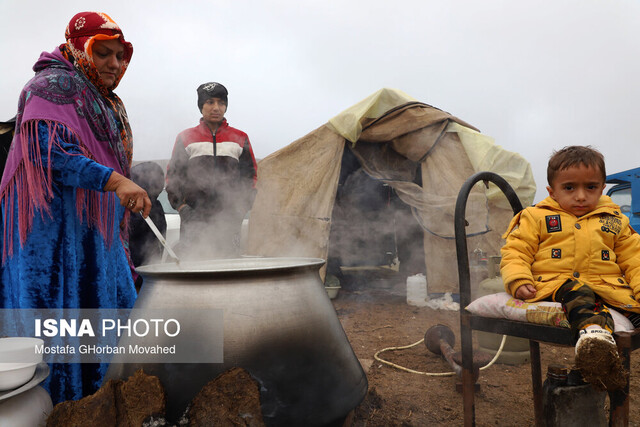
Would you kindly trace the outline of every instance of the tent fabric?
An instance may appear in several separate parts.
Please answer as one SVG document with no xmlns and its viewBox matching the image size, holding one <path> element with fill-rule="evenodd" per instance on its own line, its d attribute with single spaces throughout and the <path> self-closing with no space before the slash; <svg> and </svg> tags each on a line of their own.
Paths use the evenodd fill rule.
<svg viewBox="0 0 640 427">
<path fill-rule="evenodd" d="M 331 214 L 335 197 L 344 146 L 344 138 L 333 131 L 328 126 L 324 125 L 309 134 L 265 158 L 259 162 L 257 187 L 258 191 L 250 216 L 247 254 L 267 256 L 293 256 L 327 258 Z"/>
<path fill-rule="evenodd" d="M 512 187 L 520 189 L 518 194 L 525 206 L 532 203 L 536 192 L 536 188 L 529 163 L 523 160 L 519 154 L 507 151 L 494 143 L 493 139 L 478 132 L 455 123 L 450 123 L 446 132 L 456 132 L 463 145 L 471 163 L 475 171 L 482 171 L 491 170 L 506 179 Z M 492 184 L 487 191 L 487 197 L 501 207 L 509 208 L 508 203 L 497 186 Z"/>
<path fill-rule="evenodd" d="M 331 119 L 324 125 L 261 161 L 258 170 L 258 191 L 249 222 L 248 254 L 266 256 L 309 256 L 327 259 L 330 249 L 328 244 L 331 221 L 345 145 L 353 152 L 366 174 L 391 186 L 403 202 L 410 206 L 416 219 L 423 227 L 424 255 L 429 292 L 456 292 L 458 287 L 453 226 L 453 215 L 458 192 L 463 182 L 476 171 L 487 170 L 500 174 L 511 184 L 525 205 L 532 202 L 536 190 L 529 163 L 518 154 L 503 149 L 472 126 L 444 111 L 420 102 L 397 90 L 382 89 Z M 490 255 L 498 254 L 502 241 L 500 237 L 512 213 L 498 188 L 485 189 L 480 183 L 471 193 L 467 205 L 469 248 Z M 363 218 L 350 218 L 355 224 Z M 415 178 L 421 172 L 421 183 Z"/>
<path fill-rule="evenodd" d="M 336 132 L 341 135 L 347 140 L 354 143 L 360 138 L 364 121 L 368 119 L 376 119 L 396 107 L 412 102 L 416 100 L 400 90 L 394 90 L 383 88 L 349 108 L 329 120 L 329 126 Z"/>
</svg>

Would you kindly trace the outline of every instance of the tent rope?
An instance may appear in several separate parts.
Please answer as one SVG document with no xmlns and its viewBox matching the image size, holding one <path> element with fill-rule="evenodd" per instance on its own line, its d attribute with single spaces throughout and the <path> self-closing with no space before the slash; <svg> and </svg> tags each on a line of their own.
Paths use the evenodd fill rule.
<svg viewBox="0 0 640 427">
<path fill-rule="evenodd" d="M 379 354 L 388 351 L 401 350 L 414 347 L 424 342 L 424 338 L 414 343 L 409 345 L 397 347 L 390 347 L 382 349 L 374 354 L 374 359 L 384 364 L 406 372 L 428 376 L 452 376 L 456 374 L 455 372 L 432 373 L 419 371 L 404 367 L 385 360 L 379 357 Z M 478 369 L 485 370 L 494 364 L 502 353 L 506 341 L 507 335 L 503 335 L 502 338 L 501 343 L 493 359 L 486 365 Z"/>
<path fill-rule="evenodd" d="M 411 206 L 411 210 L 414 217 L 422 229 L 435 236 L 444 239 L 450 240 L 454 240 L 456 236 L 446 236 L 438 234 L 431 230 L 425 225 L 420 216 L 417 212 L 417 208 Z M 485 226 L 485 230 L 480 232 L 472 233 L 467 234 L 467 237 L 473 237 L 481 235 L 488 233 L 492 231 L 488 225 L 488 217 Z"/>
</svg>

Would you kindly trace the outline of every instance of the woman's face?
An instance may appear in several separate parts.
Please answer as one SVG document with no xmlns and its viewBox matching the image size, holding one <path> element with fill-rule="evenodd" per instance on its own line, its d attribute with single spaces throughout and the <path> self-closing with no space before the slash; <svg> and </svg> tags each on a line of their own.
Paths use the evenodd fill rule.
<svg viewBox="0 0 640 427">
<path fill-rule="evenodd" d="M 108 88 L 112 88 L 117 78 L 121 74 L 124 54 L 124 47 L 121 42 L 115 38 L 110 40 L 104 40 L 94 41 L 92 53 L 93 60 L 103 84 Z"/>
</svg>

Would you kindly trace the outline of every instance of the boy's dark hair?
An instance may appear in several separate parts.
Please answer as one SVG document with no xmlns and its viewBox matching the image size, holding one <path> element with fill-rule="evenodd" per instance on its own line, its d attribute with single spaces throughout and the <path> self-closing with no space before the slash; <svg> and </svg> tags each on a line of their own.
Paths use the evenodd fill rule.
<svg viewBox="0 0 640 427">
<path fill-rule="evenodd" d="M 547 173 L 547 180 L 550 187 L 556 175 L 559 171 L 582 164 L 587 167 L 598 168 L 602 176 L 602 181 L 606 181 L 606 173 L 604 157 L 600 152 L 590 146 L 567 146 L 558 151 L 554 151 L 551 156 L 548 164 Z"/>
</svg>

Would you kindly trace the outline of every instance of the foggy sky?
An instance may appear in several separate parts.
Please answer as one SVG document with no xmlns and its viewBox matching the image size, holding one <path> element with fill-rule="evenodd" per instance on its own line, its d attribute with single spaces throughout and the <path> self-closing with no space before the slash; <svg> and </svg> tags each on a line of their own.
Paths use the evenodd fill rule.
<svg viewBox="0 0 640 427">
<path fill-rule="evenodd" d="M 545 167 L 551 150 L 574 144 L 590 144 L 604 153 L 609 173 L 640 166 L 635 130 L 638 113 L 640 62 L 640 3 L 635 0 L 492 0 L 402 1 L 362 0 L 164 1 L 131 0 L 93 1 L 0 0 L 0 49 L 4 54 L 0 83 L 0 121 L 14 116 L 20 89 L 33 74 L 31 68 L 41 51 L 50 51 L 64 40 L 64 29 L 72 16 L 82 10 L 106 11 L 122 28 L 127 39 L 135 45 L 131 65 L 116 91 L 126 104 L 134 134 L 134 160 L 169 158 L 177 132 L 197 124 L 200 115 L 196 103 L 196 86 L 207 81 L 217 81 L 229 88 L 228 122 L 248 133 L 257 158 L 264 157 L 314 130 L 348 107 L 383 87 L 398 88 L 420 101 L 436 106 L 472 124 L 507 150 L 519 152 L 531 163 L 538 188 L 536 202 L 546 195 Z"/>
</svg>

